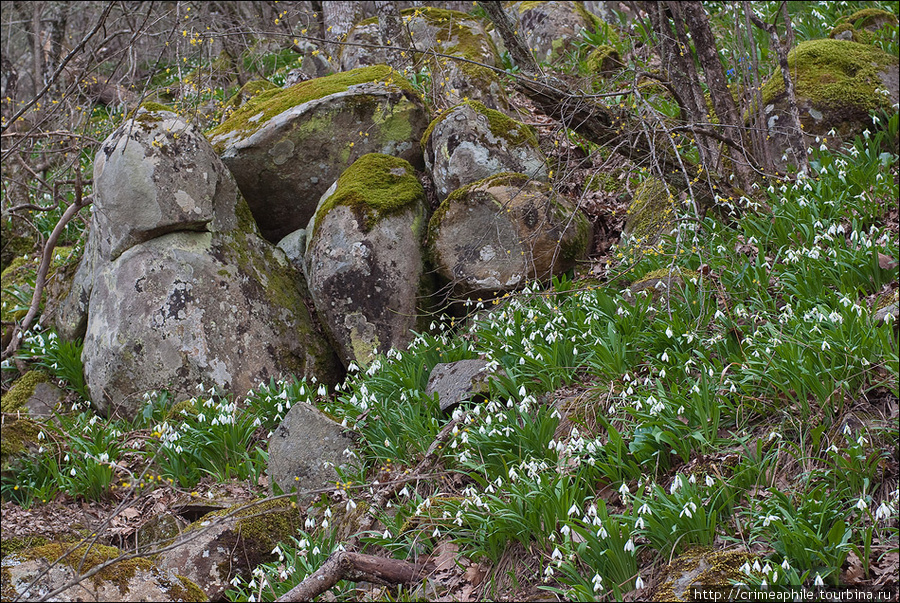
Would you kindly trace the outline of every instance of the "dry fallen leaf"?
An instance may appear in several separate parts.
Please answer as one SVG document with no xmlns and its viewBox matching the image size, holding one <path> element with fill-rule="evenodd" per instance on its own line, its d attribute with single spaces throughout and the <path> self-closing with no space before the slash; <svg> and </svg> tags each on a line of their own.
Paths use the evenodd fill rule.
<svg viewBox="0 0 900 603">
<path fill-rule="evenodd" d="M 891 257 L 881 253 L 878 253 L 878 263 L 880 268 L 884 270 L 895 270 L 898 266 L 898 262 Z"/>
</svg>

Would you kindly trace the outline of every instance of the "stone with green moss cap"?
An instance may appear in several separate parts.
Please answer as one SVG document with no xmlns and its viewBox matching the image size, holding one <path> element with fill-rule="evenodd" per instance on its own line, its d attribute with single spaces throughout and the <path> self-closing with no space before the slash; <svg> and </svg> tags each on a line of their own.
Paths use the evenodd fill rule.
<svg viewBox="0 0 900 603">
<path fill-rule="evenodd" d="M 307 229 L 307 252 L 304 260 L 311 294 L 321 321 L 330 334 L 344 363 L 368 364 L 375 354 L 406 346 L 412 338 L 411 330 L 417 325 L 417 303 L 424 277 L 424 268 L 421 250 L 427 211 L 424 189 L 417 179 L 413 167 L 403 159 L 381 154 L 369 154 L 361 157 L 349 167 L 323 197 L 314 219 Z"/>
<path fill-rule="evenodd" d="M 476 101 L 470 101 L 456 106 L 437 117 L 429 127 L 423 139 L 426 165 L 431 171 L 438 197 L 442 201 L 452 192 L 464 186 L 499 173 L 510 172 L 527 174 L 537 180 L 546 181 L 548 177 L 546 159 L 538 145 L 538 140 L 534 129 Z"/>
<path fill-rule="evenodd" d="M 376 65 L 303 82 L 285 90 L 273 90 L 257 95 L 234 113 L 228 120 L 208 133 L 209 138 L 234 176 L 265 238 L 275 243 L 289 233 L 306 226 L 322 194 L 352 162 L 366 153 L 379 152 L 403 158 L 421 168 L 422 162 L 419 140 L 427 125 L 427 117 L 421 100 L 405 79 L 385 65 Z"/>
<path fill-rule="evenodd" d="M 544 280 L 572 269 L 576 261 L 586 253 L 591 237 L 591 227 L 584 215 L 545 183 L 534 181 L 521 174 L 500 174 L 472 184 L 453 193 L 442 203 L 430 220 L 428 248 L 431 259 L 441 277 L 450 283 L 458 295 L 492 295 L 521 288 L 531 279 Z"/>
<path fill-rule="evenodd" d="M 801 43 L 788 53 L 788 62 L 794 82 L 801 122 L 807 145 L 825 144 L 831 147 L 837 147 L 872 127 L 871 113 L 890 109 L 900 98 L 900 79 L 898 75 L 898 59 L 873 46 L 839 39 L 820 39 Z M 785 131 L 790 121 L 782 76 L 777 72 L 761 89 L 769 133 L 770 153 L 780 170 L 794 163 Z"/>
<path fill-rule="evenodd" d="M 2 599 L 7 601 L 16 600 L 43 600 L 42 596 L 73 581 L 77 577 L 106 562 L 127 555 L 124 551 L 113 547 L 94 544 L 90 546 L 61 542 L 52 542 L 6 555 L 3 560 L 2 583 Z M 74 601 L 128 602 L 133 601 L 208 601 L 206 594 L 188 579 L 178 575 L 173 571 L 164 571 L 148 559 L 139 557 L 121 561 L 104 568 L 90 578 L 80 581 L 57 594 L 55 600 Z M 49 565 L 57 561 L 49 571 L 45 571 Z"/>
</svg>

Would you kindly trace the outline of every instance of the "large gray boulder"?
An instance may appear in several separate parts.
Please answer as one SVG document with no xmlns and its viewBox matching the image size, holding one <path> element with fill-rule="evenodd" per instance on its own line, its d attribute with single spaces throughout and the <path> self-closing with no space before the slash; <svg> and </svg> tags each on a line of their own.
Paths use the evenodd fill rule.
<svg viewBox="0 0 900 603">
<path fill-rule="evenodd" d="M 370 154 L 362 157 L 346 170 L 323 198 L 315 217 L 307 229 L 307 252 L 304 260 L 311 294 L 322 323 L 329 331 L 345 364 L 367 365 L 376 353 L 385 353 L 392 348 L 403 348 L 410 342 L 417 319 L 417 300 L 428 291 L 423 291 L 424 267 L 421 249 L 427 216 L 425 193 L 411 165 L 402 159 L 379 154 Z"/>
<path fill-rule="evenodd" d="M 419 168 L 423 167 L 420 140 L 429 122 L 423 103 L 408 82 L 386 65 L 376 65 L 299 83 L 287 90 L 275 90 L 259 94 L 235 112 L 229 119 L 209 133 L 209 138 L 234 176 L 265 238 L 274 243 L 293 231 L 305 227 L 314 212 L 320 197 L 352 162 L 366 153 L 382 153 L 403 158 Z"/>
<path fill-rule="evenodd" d="M 452 285 L 457 295 L 478 295 L 489 296 L 524 287 L 529 280 L 544 280 L 573 268 L 576 261 L 586 253 L 591 237 L 591 226 L 583 214 L 558 195 L 545 183 L 537 182 L 521 174 L 499 174 L 468 186 L 451 194 L 434 213 L 429 224 L 428 249 L 438 274 Z"/>
<path fill-rule="evenodd" d="M 143 392 L 166 388 L 184 395 L 200 383 L 215 385 L 241 396 L 261 381 L 285 373 L 315 377 L 324 382 L 336 382 L 342 370 L 323 336 L 316 331 L 306 304 L 303 276 L 287 262 L 283 254 L 261 238 L 232 178 L 207 143 L 192 128 L 169 112 L 152 112 L 146 119 L 149 124 L 170 123 L 173 136 L 192 141 L 190 145 L 152 144 L 161 139 L 157 127 L 124 127 L 103 144 L 99 175 L 122 172 L 134 162 L 135 149 L 153 149 L 152 170 L 129 175 L 129 190 L 143 192 L 130 197 L 137 206 L 162 198 L 183 171 L 193 174 L 202 184 L 185 182 L 170 195 L 174 202 L 163 208 L 186 221 L 182 229 L 165 211 L 158 220 L 161 231 L 127 226 L 131 215 L 137 215 L 136 225 L 149 224 L 138 206 L 130 213 L 119 182 L 95 175 L 95 223 L 90 235 L 97 238 L 98 253 L 84 258 L 93 264 L 90 287 L 83 357 L 86 381 L 92 400 L 101 412 L 132 418 L 139 410 Z M 182 194 L 212 181 L 214 173 L 216 185 L 202 193 Z M 121 223 L 110 226 L 111 214 Z M 77 293 L 80 299 L 87 293 L 83 287 Z M 202 199 L 191 207 L 188 200 Z"/>
<path fill-rule="evenodd" d="M 548 177 L 546 158 L 540 150 L 534 129 L 476 101 L 469 101 L 454 107 L 436 118 L 429 127 L 423 141 L 426 165 L 432 174 L 438 198 L 442 201 L 452 192 L 464 186 L 499 173 L 510 172 L 526 174 L 537 180 L 546 181 Z"/>
</svg>

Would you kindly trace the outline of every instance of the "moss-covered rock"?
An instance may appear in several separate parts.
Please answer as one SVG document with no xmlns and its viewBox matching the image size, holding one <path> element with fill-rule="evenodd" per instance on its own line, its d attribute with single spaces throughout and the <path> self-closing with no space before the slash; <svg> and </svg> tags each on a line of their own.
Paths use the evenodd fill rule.
<svg viewBox="0 0 900 603">
<path fill-rule="evenodd" d="M 52 542 L 6 555 L 3 561 L 2 584 L 2 599 L 7 600 L 34 600 L 84 574 L 100 565 L 124 555 L 123 551 L 113 547 L 97 545 L 87 546 L 61 542 Z M 62 600 L 120 601 L 204 601 L 209 600 L 196 585 L 172 573 L 163 572 L 148 559 L 139 557 L 118 562 L 104 568 L 88 579 L 68 588 L 57 595 Z M 49 572 L 43 572 L 47 565 L 58 561 Z"/>
<path fill-rule="evenodd" d="M 623 230 L 623 237 L 630 242 L 645 247 L 655 245 L 660 237 L 670 232 L 675 223 L 675 200 L 667 190 L 663 182 L 656 178 L 648 178 L 636 188 L 631 204 L 628 208 L 628 215 Z"/>
<path fill-rule="evenodd" d="M 249 581 L 253 569 L 261 563 L 269 562 L 276 558 L 272 552 L 276 545 L 289 540 L 301 526 L 298 511 L 284 500 L 275 500 L 252 505 L 240 504 L 204 515 L 201 519 L 187 526 L 177 543 L 181 544 L 160 554 L 157 563 L 160 568 L 178 573 L 197 585 L 211 600 L 221 600 L 232 579 L 238 575 Z"/>
<path fill-rule="evenodd" d="M 473 182 L 504 172 L 525 173 L 538 180 L 546 181 L 548 177 L 546 158 L 540 150 L 535 129 L 517 121 L 476 101 L 468 101 L 444 112 L 431 123 L 423 138 L 426 164 L 432 173 L 438 197 L 441 201 L 455 190 Z"/>
<path fill-rule="evenodd" d="M 34 370 L 28 372 L 17 380 L 6 394 L 0 400 L 0 405 L 3 413 L 24 412 L 32 416 L 46 416 L 51 415 L 53 411 L 57 410 L 65 397 L 65 393 L 51 381 L 48 375 L 42 371 Z"/>
<path fill-rule="evenodd" d="M 900 98 L 898 70 L 898 59 L 871 45 L 836 39 L 821 39 L 801 43 L 788 53 L 788 63 L 794 82 L 800 118 L 807 144 L 815 144 L 817 136 L 832 148 L 855 137 L 871 126 L 871 113 L 890 109 Z M 777 73 L 766 82 L 762 89 L 762 98 L 767 118 L 771 155 L 781 169 L 795 161 L 780 158 L 791 152 L 786 133 L 789 112 L 781 74 Z"/>
<path fill-rule="evenodd" d="M 330 333 L 345 364 L 367 365 L 377 353 L 385 353 L 392 348 L 404 348 L 411 340 L 417 321 L 417 306 L 424 269 L 421 247 L 425 229 L 427 206 L 424 190 L 410 164 L 402 159 L 380 154 L 369 154 L 360 158 L 346 170 L 324 197 L 308 230 L 306 269 L 311 294 L 322 322 Z"/>
<path fill-rule="evenodd" d="M 25 256 L 34 251 L 35 241 L 31 238 L 16 233 L 9 220 L 1 220 L 0 225 L 0 254 L 0 272 L 4 272 L 14 259 L 20 257 Z"/>
<path fill-rule="evenodd" d="M 424 106 L 407 81 L 383 64 L 300 83 L 288 89 L 264 92 L 250 101 L 223 124 L 208 134 L 234 175 L 264 236 L 274 243 L 297 229 L 306 227 L 323 193 L 356 159 L 368 153 L 382 153 L 403 158 L 419 168 L 423 166 L 419 141 L 427 123 Z"/>
<path fill-rule="evenodd" d="M 740 568 L 755 561 L 756 557 L 749 552 L 737 550 L 727 551 L 712 551 L 707 548 L 695 547 L 679 555 L 663 570 L 663 574 L 649 599 L 653 601 L 691 601 L 695 600 L 692 588 L 730 587 L 737 582 L 744 582 L 748 578 Z"/>
<path fill-rule="evenodd" d="M 874 41 L 876 36 L 875 32 L 881 29 L 897 28 L 898 24 L 897 16 L 887 11 L 875 8 L 861 9 L 848 16 L 842 17 L 829 35 L 829 38 L 843 40 L 851 40 L 859 43 L 870 44 Z"/>
<path fill-rule="evenodd" d="M 439 275 L 452 285 L 458 295 L 493 295 L 522 287 L 531 279 L 543 280 L 570 270 L 586 252 L 591 238 L 591 226 L 587 219 L 546 184 L 531 180 L 527 175 L 506 173 L 493 176 L 455 191 L 436 210 L 429 224 L 428 252 Z"/>
</svg>

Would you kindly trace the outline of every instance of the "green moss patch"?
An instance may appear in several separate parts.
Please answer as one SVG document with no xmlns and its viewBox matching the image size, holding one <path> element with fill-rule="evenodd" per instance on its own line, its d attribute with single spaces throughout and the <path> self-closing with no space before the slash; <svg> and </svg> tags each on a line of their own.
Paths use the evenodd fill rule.
<svg viewBox="0 0 900 603">
<path fill-rule="evenodd" d="M 97 566 L 119 557 L 124 554 L 118 548 L 100 545 L 87 546 L 82 544 L 59 562 L 83 574 Z M 122 593 L 126 592 L 128 582 L 138 570 L 149 571 L 153 570 L 155 566 L 146 558 L 134 558 L 108 566 L 92 577 L 92 581 L 97 584 L 103 581 L 111 582 L 117 585 Z M 59 559 L 73 546 L 68 543 L 51 543 L 22 551 L 18 555 L 27 560 L 36 559 L 46 559 L 52 561 Z"/>
<path fill-rule="evenodd" d="M 839 110 L 850 109 L 867 113 L 881 109 L 890 109 L 891 103 L 889 97 L 875 91 L 882 85 L 877 74 L 889 65 L 897 63 L 898 59 L 875 47 L 850 41 L 827 39 L 802 42 L 788 54 L 788 63 L 795 82 L 797 96 L 809 99 L 817 106 Z M 762 88 L 763 104 L 770 104 L 785 92 L 782 76 L 776 74 Z"/>
<path fill-rule="evenodd" d="M 273 117 L 295 106 L 330 95 L 346 91 L 352 86 L 367 83 L 378 83 L 395 86 L 411 94 L 416 94 L 408 81 L 387 65 L 375 65 L 301 82 L 287 89 L 274 89 L 259 93 L 236 111 L 229 119 L 206 134 L 210 139 L 223 134 L 236 131 L 250 131 L 265 123 Z"/>
<path fill-rule="evenodd" d="M 323 217 L 333 208 L 339 205 L 349 206 L 361 215 L 364 226 L 367 230 L 385 216 L 394 214 L 411 204 L 425 199 L 425 193 L 415 174 L 413 167 L 405 160 L 382 154 L 373 153 L 362 156 L 343 172 L 339 178 L 334 192 L 317 211 L 315 224 L 310 239 L 314 237 Z"/>
<path fill-rule="evenodd" d="M 48 375 L 41 371 L 34 370 L 28 372 L 17 380 L 9 391 L 0 398 L 0 409 L 5 413 L 11 413 L 21 409 L 32 395 L 36 386 L 40 383 L 48 382 L 50 379 Z"/>
</svg>

